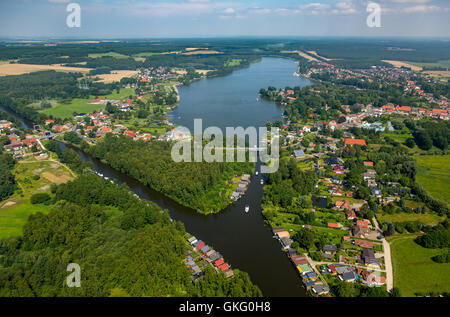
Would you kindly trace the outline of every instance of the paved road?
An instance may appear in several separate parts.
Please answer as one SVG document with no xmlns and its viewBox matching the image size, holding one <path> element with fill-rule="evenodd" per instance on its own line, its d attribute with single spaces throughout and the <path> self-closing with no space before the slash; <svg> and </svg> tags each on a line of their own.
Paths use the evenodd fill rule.
<svg viewBox="0 0 450 317">
<path fill-rule="evenodd" d="M 384 237 L 382 240 L 383 245 L 385 266 L 386 274 L 386 283 L 387 289 L 388 291 L 392 290 L 393 286 L 393 273 L 391 255 L 390 246 L 386 239 Z M 375 217 L 373 219 L 373 223 L 374 223 L 377 230 L 381 231 L 379 227 L 378 223 Z"/>
</svg>

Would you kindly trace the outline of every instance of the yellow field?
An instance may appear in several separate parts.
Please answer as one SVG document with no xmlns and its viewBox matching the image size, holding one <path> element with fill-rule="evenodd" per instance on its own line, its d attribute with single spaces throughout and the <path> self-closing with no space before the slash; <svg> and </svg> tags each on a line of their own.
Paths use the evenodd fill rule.
<svg viewBox="0 0 450 317">
<path fill-rule="evenodd" d="M 205 75 L 209 72 L 213 70 L 196 70 L 196 72 L 200 74 Z M 188 72 L 185 70 L 175 70 L 175 73 L 179 75 L 184 75 Z"/>
<path fill-rule="evenodd" d="M 297 51 L 298 50 L 294 51 L 281 51 L 281 53 L 296 53 L 304 58 L 305 58 L 310 61 L 314 61 L 319 62 L 319 60 L 318 59 L 307 54 L 301 51 Z"/>
<path fill-rule="evenodd" d="M 132 77 L 138 74 L 139 72 L 140 71 L 126 70 L 117 70 L 111 72 L 113 73 L 109 74 L 102 74 L 95 76 L 101 78 L 101 82 L 107 83 L 118 82 L 123 78 L 126 77 Z"/>
<path fill-rule="evenodd" d="M 59 65 L 43 65 L 21 64 L 0 64 L 0 76 L 17 75 L 34 72 L 38 71 L 51 70 L 66 72 L 88 72 L 92 69 L 88 68 L 74 67 L 67 67 Z"/>
<path fill-rule="evenodd" d="M 308 53 L 315 56 L 327 61 L 332 61 L 333 59 L 326 58 L 322 56 L 321 56 L 315 51 L 307 51 L 307 53 Z"/>
<path fill-rule="evenodd" d="M 423 68 L 419 66 L 417 66 L 400 61 L 386 60 L 382 60 L 382 61 L 390 64 L 398 68 L 403 67 L 407 67 L 412 69 L 410 70 L 417 71 L 421 71 Z"/>
<path fill-rule="evenodd" d="M 73 179 L 72 178 L 72 177 L 66 174 L 63 174 L 58 176 L 52 173 L 48 172 L 43 172 L 42 175 L 44 178 L 53 183 L 60 184 L 65 183 Z"/>
</svg>

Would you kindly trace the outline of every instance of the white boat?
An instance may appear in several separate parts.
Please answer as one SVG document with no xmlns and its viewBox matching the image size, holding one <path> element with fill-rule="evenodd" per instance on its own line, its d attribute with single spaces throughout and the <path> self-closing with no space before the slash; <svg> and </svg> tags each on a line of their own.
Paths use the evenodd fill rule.
<svg viewBox="0 0 450 317">
<path fill-rule="evenodd" d="M 263 185 L 264 183 L 263 179 L 261 179 L 260 184 Z"/>
<path fill-rule="evenodd" d="M 245 208 L 245 212 L 248 213 L 249 209 L 249 205 L 246 205 Z"/>
<path fill-rule="evenodd" d="M 255 175 L 259 175 L 257 174 L 260 172 L 256 171 Z"/>
</svg>

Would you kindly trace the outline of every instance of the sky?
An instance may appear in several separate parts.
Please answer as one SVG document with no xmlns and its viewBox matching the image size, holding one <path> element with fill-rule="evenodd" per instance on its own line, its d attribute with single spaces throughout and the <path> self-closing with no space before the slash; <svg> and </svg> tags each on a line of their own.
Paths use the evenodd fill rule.
<svg viewBox="0 0 450 317">
<path fill-rule="evenodd" d="M 0 0 L 0 38 L 84 38 L 107 39 L 142 38 L 262 36 L 266 37 L 291 36 L 402 37 L 450 37 L 450 0 L 267 0 L 81 0 Z M 369 2 L 375 2 L 381 7 L 380 27 L 368 27 L 367 22 L 367 6 Z M 81 9 L 80 20 L 80 27 L 67 27 L 66 18 L 71 13 L 66 10 L 69 3 L 78 3 Z"/>
</svg>

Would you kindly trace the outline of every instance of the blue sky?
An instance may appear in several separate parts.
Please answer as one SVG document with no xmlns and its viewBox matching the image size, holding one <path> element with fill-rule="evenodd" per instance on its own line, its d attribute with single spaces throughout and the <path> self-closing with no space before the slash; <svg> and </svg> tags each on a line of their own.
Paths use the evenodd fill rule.
<svg viewBox="0 0 450 317">
<path fill-rule="evenodd" d="M 107 38 L 198 37 L 233 36 L 394 36 L 450 37 L 450 0 L 444 0 L 264 0 L 123 0 L 0 0 L 0 37 L 60 37 Z M 81 28 L 68 28 L 66 24 L 66 6 L 72 2 L 78 3 L 81 8 Z M 381 28 L 369 28 L 366 23 L 368 2 L 377 2 L 381 7 Z"/>
</svg>

